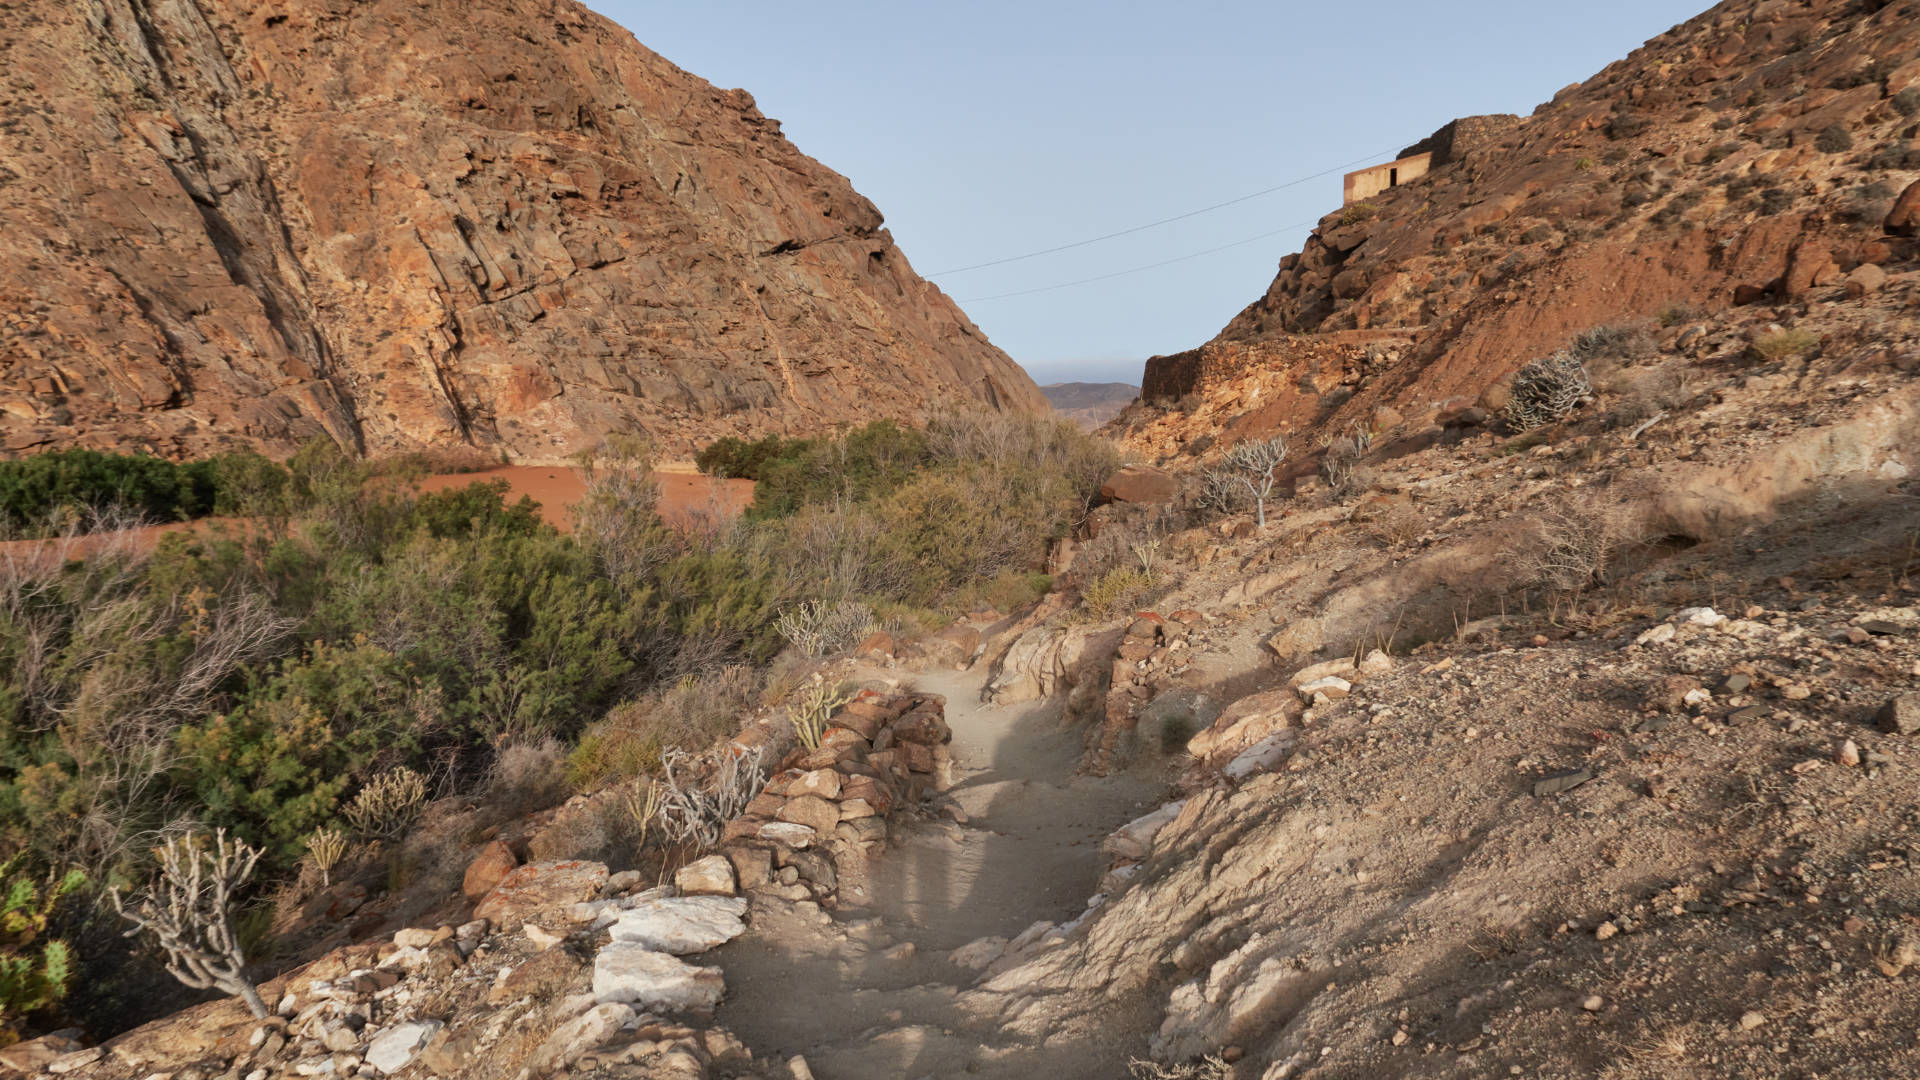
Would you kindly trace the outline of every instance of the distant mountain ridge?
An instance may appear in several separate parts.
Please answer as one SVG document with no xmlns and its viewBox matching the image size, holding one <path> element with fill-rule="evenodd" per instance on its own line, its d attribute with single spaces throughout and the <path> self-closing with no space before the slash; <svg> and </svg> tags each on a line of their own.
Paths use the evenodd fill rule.
<svg viewBox="0 0 1920 1080">
<path fill-rule="evenodd" d="M 1096 428 L 1116 416 L 1139 396 L 1139 387 L 1125 382 L 1064 382 L 1040 386 L 1040 391 L 1055 410 L 1074 419 L 1085 430 Z"/>
</svg>

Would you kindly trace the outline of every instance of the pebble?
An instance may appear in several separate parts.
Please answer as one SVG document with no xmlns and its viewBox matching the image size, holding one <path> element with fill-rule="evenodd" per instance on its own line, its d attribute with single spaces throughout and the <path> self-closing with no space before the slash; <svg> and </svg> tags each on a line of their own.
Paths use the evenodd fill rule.
<svg viewBox="0 0 1920 1080">
<path fill-rule="evenodd" d="M 1592 1012 L 1598 1012 L 1604 1005 L 1604 1000 L 1601 995 L 1595 994 L 1586 997 L 1582 1003 L 1582 1007 L 1585 1011 Z"/>
<path fill-rule="evenodd" d="M 1601 923 L 1595 930 L 1594 935 L 1597 940 L 1604 941 L 1610 939 L 1618 933 L 1618 929 L 1614 923 L 1610 921 Z"/>
<path fill-rule="evenodd" d="M 1760 1027 L 1766 1023 L 1766 1017 L 1758 1011 L 1749 1010 L 1740 1017 L 1739 1024 L 1740 1030 L 1747 1031 Z"/>
<path fill-rule="evenodd" d="M 1836 752 L 1835 759 L 1840 765 L 1848 767 L 1856 767 L 1860 764 L 1861 756 L 1859 748 L 1850 738 L 1843 741 Z"/>
</svg>

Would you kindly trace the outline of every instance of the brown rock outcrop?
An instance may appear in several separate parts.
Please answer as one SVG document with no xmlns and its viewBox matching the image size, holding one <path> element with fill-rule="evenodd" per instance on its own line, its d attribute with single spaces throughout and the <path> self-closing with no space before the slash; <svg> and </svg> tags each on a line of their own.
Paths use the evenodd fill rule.
<svg viewBox="0 0 1920 1080">
<path fill-rule="evenodd" d="M 467 442 L 532 462 L 560 459 L 613 430 L 647 430 L 674 456 L 720 434 L 807 430 L 845 419 L 913 416 L 933 399 L 974 399 L 1002 409 L 1044 409 L 1038 390 L 941 292 L 914 273 L 869 203 L 846 180 L 799 152 L 743 90 L 718 90 L 642 47 L 625 30 L 570 0 L 200 2 L 32 1 L 0 8 L 0 64 L 13 76 L 0 96 L 9 120 L 0 159 L 0 440 L 12 451 L 44 444 L 145 447 L 176 456 L 242 443 L 283 451 L 321 434 L 368 454 Z"/>
<path fill-rule="evenodd" d="M 1909 188 L 1885 219 L 1866 213 L 1868 180 L 1903 183 L 1920 158 L 1908 148 L 1912 123 L 1892 99 L 1920 83 L 1920 23 L 1904 5 L 1811 0 L 1791 4 L 1730 0 L 1672 29 L 1522 118 L 1468 118 L 1410 149 L 1435 152 L 1431 172 L 1324 216 L 1298 252 L 1284 256 L 1266 293 L 1200 348 L 1147 362 L 1141 400 L 1113 425 L 1136 447 L 1158 456 L 1215 453 L 1239 438 L 1281 430 L 1306 435 L 1371 429 L 1382 405 L 1417 425 L 1465 407 L 1526 363 L 1563 347 L 1580 331 L 1685 310 L 1709 316 L 1735 302 L 1816 302 L 1837 293 L 1853 268 L 1896 252 L 1883 240 L 1920 230 L 1920 192 Z M 1870 157 L 1841 147 L 1881 147 Z"/>
</svg>

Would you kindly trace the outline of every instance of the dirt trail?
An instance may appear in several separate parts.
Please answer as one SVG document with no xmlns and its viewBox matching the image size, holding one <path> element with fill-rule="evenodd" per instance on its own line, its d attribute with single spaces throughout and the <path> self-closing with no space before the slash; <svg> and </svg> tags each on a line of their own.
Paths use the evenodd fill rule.
<svg viewBox="0 0 1920 1080">
<path fill-rule="evenodd" d="M 1080 734 L 1063 726 L 1057 701 L 994 708 L 978 702 L 984 671 L 920 676 L 916 688 L 946 695 L 957 782 L 951 794 L 967 815 L 964 825 L 942 819 L 897 825 L 895 841 L 874 860 L 867 882 L 842 885 L 840 911 L 810 915 L 804 907 L 758 915 L 752 931 L 717 955 L 730 987 L 718 1021 L 738 1033 L 762 1060 L 804 1055 L 818 1080 L 891 1080 L 968 1075 L 990 1077 L 1110 1078 L 1124 1074 L 1127 1055 L 1142 1051 L 1148 1021 L 1117 1011 L 1106 1037 L 1051 1039 L 1046 1047 L 1008 1041 L 997 1016 L 976 1014 L 961 993 L 978 975 L 949 961 L 951 950 L 984 936 L 1014 937 L 1037 921 L 1066 922 L 1082 912 L 1104 866 L 1098 844 L 1112 829 L 1156 805 L 1163 787 L 1147 776 L 1121 775 L 1099 779 L 1072 775 L 1082 750 Z"/>
</svg>

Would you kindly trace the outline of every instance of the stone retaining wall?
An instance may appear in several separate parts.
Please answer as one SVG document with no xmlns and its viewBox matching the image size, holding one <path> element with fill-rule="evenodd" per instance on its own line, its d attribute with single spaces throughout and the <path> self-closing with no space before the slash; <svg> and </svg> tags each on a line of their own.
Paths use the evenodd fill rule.
<svg viewBox="0 0 1920 1080">
<path fill-rule="evenodd" d="M 944 718 L 945 697 L 929 694 L 883 695 L 866 690 L 831 716 L 818 749 L 795 748 L 780 761 L 761 794 L 726 829 L 721 848 L 734 867 L 741 892 L 768 892 L 790 900 L 812 899 L 830 905 L 838 892 L 843 872 L 862 864 L 869 853 L 885 846 L 889 816 L 951 786 L 950 730 Z M 749 734 L 734 745 L 745 747 L 764 740 Z"/>
</svg>

